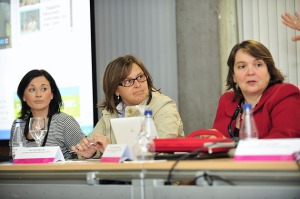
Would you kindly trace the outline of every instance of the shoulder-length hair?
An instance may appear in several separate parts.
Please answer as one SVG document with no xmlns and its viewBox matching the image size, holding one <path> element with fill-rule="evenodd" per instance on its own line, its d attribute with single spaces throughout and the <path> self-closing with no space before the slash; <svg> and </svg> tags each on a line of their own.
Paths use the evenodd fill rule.
<svg viewBox="0 0 300 199">
<path fill-rule="evenodd" d="M 235 57 L 238 50 L 241 50 L 256 58 L 260 60 L 262 60 L 266 63 L 270 76 L 270 80 L 268 85 L 266 89 L 273 85 L 277 83 L 281 83 L 284 81 L 284 77 L 280 71 L 275 66 L 275 64 L 272 56 L 270 52 L 264 45 L 257 41 L 251 40 L 247 40 L 237 44 L 232 48 L 227 63 L 229 70 L 227 76 L 226 85 L 226 89 L 227 91 L 231 89 L 233 89 L 235 93 L 234 100 L 238 98 L 242 98 L 243 97 L 242 93 L 240 89 L 234 81 L 233 79 L 234 71 Z"/>
<path fill-rule="evenodd" d="M 154 87 L 152 78 L 150 74 L 144 65 L 138 58 L 133 56 L 134 55 L 126 55 L 117 58 L 108 64 L 104 73 L 103 80 L 103 91 L 105 95 L 105 99 L 104 100 L 99 106 L 101 109 L 105 109 L 112 113 L 114 113 L 112 112 L 119 113 L 116 107 L 122 100 L 121 96 L 120 98 L 119 96 L 119 100 L 115 93 L 120 83 L 125 80 L 128 75 L 130 75 L 132 68 L 133 63 L 137 64 L 142 70 L 147 77 L 147 82 L 149 93 L 149 100 L 148 98 L 147 104 L 149 104 L 152 98 L 151 90 L 152 91 L 160 91 Z"/>
<path fill-rule="evenodd" d="M 43 76 L 49 81 L 51 89 L 53 95 L 53 99 L 50 101 L 48 115 L 49 118 L 56 113 L 60 113 L 60 109 L 63 105 L 61 95 L 59 90 L 54 79 L 53 78 L 46 70 L 39 70 L 35 69 L 30 71 L 24 76 L 20 82 L 17 90 L 17 94 L 21 102 L 20 119 L 22 119 L 26 122 L 32 115 L 30 108 L 25 101 L 23 101 L 24 92 L 32 80 L 37 77 Z"/>
</svg>

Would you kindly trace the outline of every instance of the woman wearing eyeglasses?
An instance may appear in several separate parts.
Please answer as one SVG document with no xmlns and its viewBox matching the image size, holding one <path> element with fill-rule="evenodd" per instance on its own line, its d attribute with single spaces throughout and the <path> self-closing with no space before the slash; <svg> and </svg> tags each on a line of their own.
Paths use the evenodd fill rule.
<svg viewBox="0 0 300 199">
<path fill-rule="evenodd" d="M 276 68 L 271 54 L 267 48 L 262 44 L 256 41 L 248 40 L 234 46 L 229 56 L 227 63 L 229 69 L 227 77 L 227 91 L 220 98 L 220 99 L 213 127 L 224 134 L 225 137 L 231 138 L 238 137 L 240 125 L 242 121 L 242 108 L 244 103 L 251 103 L 253 108 L 252 111 L 257 127 L 259 138 L 293 138 L 300 137 L 300 92 L 298 87 L 288 83 L 283 83 L 284 78 L 280 71 Z"/>
<path fill-rule="evenodd" d="M 86 158 L 96 157 L 100 157 L 107 145 L 111 143 L 116 144 L 115 136 L 111 136 L 113 132 L 110 123 L 110 118 L 140 116 L 140 111 L 133 106 L 140 105 L 146 105 L 153 113 L 153 119 L 158 133 L 158 137 L 162 138 L 171 137 L 184 137 L 183 126 L 177 107 L 174 101 L 167 96 L 161 94 L 159 90 L 154 87 L 151 75 L 140 60 L 131 55 L 127 55 L 118 58 L 109 63 L 105 71 L 103 79 L 103 91 L 105 95 L 104 101 L 99 105 L 102 110 L 102 116 L 92 132 L 78 144 L 72 148 L 78 154 Z M 97 143 L 98 149 L 96 152 L 95 147 L 90 147 L 91 140 Z"/>
</svg>

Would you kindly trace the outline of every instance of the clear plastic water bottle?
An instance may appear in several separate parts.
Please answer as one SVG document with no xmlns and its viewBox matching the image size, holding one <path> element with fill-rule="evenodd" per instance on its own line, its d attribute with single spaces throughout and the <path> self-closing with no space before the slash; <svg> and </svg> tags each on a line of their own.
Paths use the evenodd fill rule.
<svg viewBox="0 0 300 199">
<path fill-rule="evenodd" d="M 15 128 L 12 135 L 11 144 L 11 154 L 13 159 L 14 159 L 16 152 L 20 147 L 26 147 L 26 142 L 24 134 L 22 128 L 21 124 L 24 122 L 20 119 L 17 119 L 15 123 Z"/>
<path fill-rule="evenodd" d="M 150 111 L 146 110 L 144 116 L 141 121 L 141 129 L 138 135 L 136 142 L 133 147 L 133 151 L 137 160 L 143 160 L 141 161 L 149 160 L 153 160 L 154 158 L 155 148 L 152 136 L 152 130 L 151 119 L 153 123 L 152 115 L 152 111 L 148 112 Z M 156 130 L 155 131 L 153 134 L 153 136 L 155 136 Z"/>
<path fill-rule="evenodd" d="M 152 110 L 145 110 L 144 114 L 145 118 L 145 129 L 146 133 L 150 135 L 152 139 L 158 138 L 158 137 L 155 125 L 153 119 L 152 114 Z"/>
<path fill-rule="evenodd" d="M 258 133 L 257 128 L 255 123 L 254 118 L 252 114 L 252 106 L 253 105 L 245 103 L 243 109 L 243 119 L 240 130 L 239 134 L 239 138 L 242 140 L 253 139 L 258 139 Z"/>
</svg>

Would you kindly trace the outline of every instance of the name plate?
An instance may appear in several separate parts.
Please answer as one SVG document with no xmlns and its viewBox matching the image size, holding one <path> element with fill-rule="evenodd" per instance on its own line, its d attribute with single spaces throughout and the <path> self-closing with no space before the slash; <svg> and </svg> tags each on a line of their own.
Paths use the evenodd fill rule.
<svg viewBox="0 0 300 199">
<path fill-rule="evenodd" d="M 110 162 L 117 163 L 122 162 L 126 160 L 134 160 L 134 156 L 132 152 L 129 148 L 127 144 L 108 144 L 100 160 L 100 162 Z"/>
<path fill-rule="evenodd" d="M 49 146 L 47 147 L 20 147 L 16 152 L 15 159 L 14 157 L 13 163 L 16 164 L 36 163 L 44 163 L 57 162 L 59 161 L 64 162 L 65 160 L 63 155 L 59 146 Z"/>
<path fill-rule="evenodd" d="M 254 160 L 255 161 L 292 161 L 296 160 L 296 155 L 300 150 L 300 138 L 289 138 L 287 139 L 268 139 L 246 140 L 240 140 L 236 149 L 234 156 L 234 160 L 241 161 L 250 161 Z"/>
</svg>

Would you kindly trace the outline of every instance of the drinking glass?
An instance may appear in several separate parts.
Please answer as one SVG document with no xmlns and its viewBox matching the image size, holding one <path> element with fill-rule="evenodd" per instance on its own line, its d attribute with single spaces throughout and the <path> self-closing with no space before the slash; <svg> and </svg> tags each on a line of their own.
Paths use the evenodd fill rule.
<svg viewBox="0 0 300 199">
<path fill-rule="evenodd" d="M 34 139 L 38 147 L 41 147 L 42 143 L 43 140 L 47 132 L 47 119 L 45 118 L 35 117 L 31 117 L 29 123 L 29 131 Z"/>
</svg>

